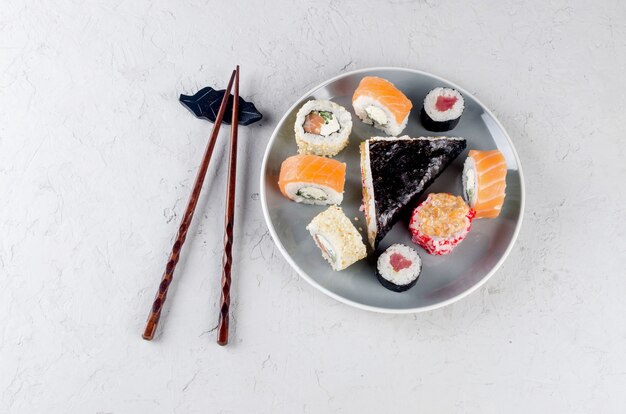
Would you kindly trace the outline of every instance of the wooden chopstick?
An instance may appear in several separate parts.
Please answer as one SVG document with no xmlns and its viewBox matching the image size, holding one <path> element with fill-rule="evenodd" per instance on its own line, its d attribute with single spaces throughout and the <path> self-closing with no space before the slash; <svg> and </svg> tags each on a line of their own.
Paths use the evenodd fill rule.
<svg viewBox="0 0 626 414">
<path fill-rule="evenodd" d="M 144 332 L 142 336 L 144 340 L 152 340 L 158 325 L 162 309 L 167 297 L 168 289 L 172 281 L 175 268 L 178 262 L 181 250 L 186 238 L 187 233 L 194 214 L 195 209 L 203 184 L 222 121 L 230 95 L 231 88 L 237 71 L 233 71 L 220 106 L 212 131 L 203 156 L 202 162 L 195 179 L 193 190 L 188 201 L 184 216 L 181 221 L 175 242 L 170 255 L 150 312 L 148 318 Z M 236 132 L 237 123 L 232 126 Z M 233 106 L 234 113 L 237 113 Z M 234 106 L 238 100 L 236 98 Z"/>
<path fill-rule="evenodd" d="M 229 168 L 228 177 L 225 216 L 224 241 L 223 269 L 221 283 L 221 288 L 220 310 L 218 326 L 217 343 L 223 346 L 228 343 L 229 329 L 229 315 L 232 257 L 234 215 L 236 188 L 237 143 L 238 133 L 238 126 L 239 80 L 240 74 L 239 65 L 237 65 L 235 79 L 230 140 Z"/>
</svg>

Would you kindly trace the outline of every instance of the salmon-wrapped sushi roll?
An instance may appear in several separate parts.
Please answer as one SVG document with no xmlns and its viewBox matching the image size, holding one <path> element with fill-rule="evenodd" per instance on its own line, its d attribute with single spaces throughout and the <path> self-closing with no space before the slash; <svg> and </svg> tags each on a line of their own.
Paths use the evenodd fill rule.
<svg viewBox="0 0 626 414">
<path fill-rule="evenodd" d="M 296 155 L 285 159 L 281 165 L 278 184 L 281 192 L 288 198 L 299 203 L 320 205 L 333 204 L 340 204 L 343 199 L 343 195 L 345 179 L 346 164 L 332 159 L 314 155 Z"/>
<path fill-rule="evenodd" d="M 367 76 L 362 79 L 354 93 L 352 100 L 354 110 L 357 115 L 364 123 L 372 125 L 376 128 L 382 130 L 387 134 L 393 136 L 397 136 L 403 131 L 406 126 L 412 106 L 411 101 L 397 88 L 390 82 L 384 79 L 377 77 Z"/>
<path fill-rule="evenodd" d="M 464 201 L 462 197 L 444 193 L 431 193 L 413 212 L 409 226 L 412 236 L 412 241 L 425 249 L 429 254 L 438 255 L 444 255 L 450 253 L 469 233 L 475 213 Z"/>
<path fill-rule="evenodd" d="M 476 212 L 476 218 L 493 218 L 498 217 L 504 202 L 505 195 L 507 167 L 505 159 L 502 153 L 498 150 L 484 151 L 470 150 L 464 165 L 463 176 L 463 183 L 464 195 L 469 204 Z"/>
</svg>

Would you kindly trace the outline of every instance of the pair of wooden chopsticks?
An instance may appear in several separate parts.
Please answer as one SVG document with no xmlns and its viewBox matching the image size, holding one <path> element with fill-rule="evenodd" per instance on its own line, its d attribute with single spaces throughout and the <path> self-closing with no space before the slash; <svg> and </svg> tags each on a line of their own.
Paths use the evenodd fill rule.
<svg viewBox="0 0 626 414">
<path fill-rule="evenodd" d="M 218 326 L 217 343 L 225 346 L 228 342 L 231 275 L 235 197 L 239 103 L 239 66 L 237 65 L 231 76 L 219 109 L 195 182 L 170 255 L 150 312 L 142 338 L 146 340 L 152 340 L 158 325 L 164 303 L 167 297 L 168 289 L 172 281 L 175 268 L 179 260 L 181 250 L 186 238 L 189 227 L 192 220 L 217 138 L 234 82 L 234 96 L 232 107 L 228 177 L 225 214 L 223 269 L 221 283 L 221 291 L 220 310 Z"/>
</svg>

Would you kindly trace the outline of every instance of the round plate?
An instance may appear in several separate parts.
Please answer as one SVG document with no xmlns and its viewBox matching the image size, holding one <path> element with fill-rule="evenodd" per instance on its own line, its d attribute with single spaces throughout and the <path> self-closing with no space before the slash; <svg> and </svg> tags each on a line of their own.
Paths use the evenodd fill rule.
<svg viewBox="0 0 626 414">
<path fill-rule="evenodd" d="M 426 311 L 452 303 L 478 288 L 498 269 L 512 248 L 521 226 L 524 207 L 524 185 L 520 161 L 510 138 L 500 123 L 487 108 L 466 90 L 440 77 L 416 70 L 384 67 L 359 70 L 340 75 L 323 83 L 309 91 L 291 107 L 279 122 L 267 146 L 262 165 L 260 186 L 263 212 L 272 238 L 287 261 L 304 279 L 323 292 L 340 301 L 356 307 L 377 312 L 404 313 Z M 460 195 L 462 190 L 460 175 L 469 149 L 485 150 L 498 149 L 504 154 L 508 165 L 506 199 L 499 218 L 475 220 L 468 237 L 447 256 L 431 256 L 419 247 L 412 244 L 406 222 L 398 222 L 379 245 L 379 252 L 394 243 L 402 243 L 416 248 L 423 261 L 423 269 L 417 284 L 411 289 L 402 293 L 389 292 L 375 277 L 376 253 L 342 271 L 335 273 L 324 259 L 305 228 L 314 216 L 325 210 L 328 206 L 311 206 L 292 202 L 281 194 L 277 185 L 281 163 L 286 158 L 298 152 L 294 136 L 294 124 L 297 111 L 309 99 L 331 100 L 343 106 L 352 113 L 353 127 L 348 147 L 334 157 L 347 164 L 345 192 L 341 207 L 366 239 L 364 214 L 358 210 L 362 200 L 360 170 L 359 143 L 372 136 L 384 136 L 383 132 L 361 122 L 354 113 L 350 99 L 363 76 L 377 76 L 392 81 L 414 104 L 407 126 L 401 135 L 414 137 L 444 135 L 427 131 L 421 126 L 419 115 L 424 98 L 431 89 L 440 86 L 452 87 L 461 92 L 465 99 L 465 109 L 457 128 L 444 134 L 466 138 L 468 147 L 427 190 L 422 199 L 430 192 L 447 192 Z"/>
</svg>

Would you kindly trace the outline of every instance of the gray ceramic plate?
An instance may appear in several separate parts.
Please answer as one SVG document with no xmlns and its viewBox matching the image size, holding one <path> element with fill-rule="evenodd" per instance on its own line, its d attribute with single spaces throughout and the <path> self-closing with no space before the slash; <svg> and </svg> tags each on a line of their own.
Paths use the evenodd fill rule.
<svg viewBox="0 0 626 414">
<path fill-rule="evenodd" d="M 278 124 L 267 146 L 261 170 L 261 196 L 264 215 L 274 242 L 290 265 L 309 283 L 335 299 L 362 309 L 381 312 L 405 313 L 429 310 L 449 304 L 469 294 L 485 282 L 500 266 L 513 246 L 521 225 L 524 207 L 524 186 L 520 162 L 510 138 L 500 123 L 490 111 L 466 90 L 444 79 L 421 71 L 399 68 L 371 68 L 343 74 L 325 82 L 306 93 L 287 111 Z M 497 148 L 505 155 L 508 167 L 506 197 L 502 212 L 497 219 L 475 220 L 469 236 L 447 256 L 431 256 L 419 247 L 415 246 L 423 260 L 423 270 L 415 287 L 403 293 L 392 292 L 380 285 L 375 276 L 375 254 L 340 272 L 334 272 L 324 260 L 305 227 L 315 216 L 327 207 L 297 204 L 282 196 L 277 184 L 281 162 L 286 158 L 297 153 L 293 127 L 297 110 L 309 99 L 329 99 L 343 106 L 352 113 L 353 127 L 349 146 L 334 158 L 347 163 L 346 187 L 342 207 L 366 239 L 363 213 L 359 211 L 361 196 L 359 156 L 359 143 L 366 138 L 385 134 L 359 121 L 352 108 L 350 99 L 361 78 L 369 75 L 378 76 L 389 80 L 407 95 L 414 105 L 406 128 L 403 133 L 413 137 L 439 135 L 427 131 L 420 125 L 419 116 L 423 100 L 428 91 L 437 86 L 448 86 L 459 90 L 465 97 L 465 110 L 458 126 L 446 135 L 465 137 L 468 142 L 468 149 L 488 150 Z M 426 192 L 448 192 L 461 195 L 460 173 L 467 154 L 467 149 L 435 182 Z M 381 250 L 394 243 L 402 243 L 413 246 L 406 223 L 399 221 L 379 246 Z"/>
</svg>

